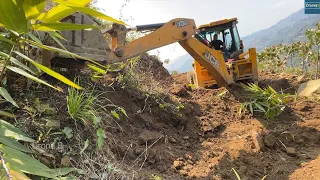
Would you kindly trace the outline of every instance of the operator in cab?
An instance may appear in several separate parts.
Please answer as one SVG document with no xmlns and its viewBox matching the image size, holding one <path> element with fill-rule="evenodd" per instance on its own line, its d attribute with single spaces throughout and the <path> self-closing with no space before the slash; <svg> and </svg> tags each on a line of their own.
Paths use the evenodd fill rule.
<svg viewBox="0 0 320 180">
<path fill-rule="evenodd" d="M 211 46 L 216 50 L 223 50 L 225 46 L 223 42 L 222 41 L 218 39 L 218 35 L 216 34 L 215 33 L 214 38 L 211 42 Z"/>
</svg>

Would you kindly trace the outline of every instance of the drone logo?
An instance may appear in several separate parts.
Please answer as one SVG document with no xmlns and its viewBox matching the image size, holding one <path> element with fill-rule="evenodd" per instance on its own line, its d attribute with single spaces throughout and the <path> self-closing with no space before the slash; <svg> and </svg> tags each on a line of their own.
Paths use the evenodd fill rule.
<svg viewBox="0 0 320 180">
<path fill-rule="evenodd" d="M 320 0 L 305 0 L 305 14 L 320 14 Z"/>
</svg>

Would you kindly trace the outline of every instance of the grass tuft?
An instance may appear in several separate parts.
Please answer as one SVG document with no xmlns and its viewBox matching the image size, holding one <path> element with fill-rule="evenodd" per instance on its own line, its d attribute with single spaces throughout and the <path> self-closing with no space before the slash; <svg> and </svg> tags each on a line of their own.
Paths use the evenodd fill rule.
<svg viewBox="0 0 320 180">
<path fill-rule="evenodd" d="M 89 92 L 86 90 L 78 90 L 72 87 L 69 87 L 68 90 L 67 102 L 68 112 L 71 118 L 77 121 L 81 121 L 86 125 L 87 125 L 92 122 L 92 123 L 96 124 L 99 119 L 100 119 L 99 114 L 95 107 L 96 102 L 100 94 L 96 94 L 92 93 L 94 92 L 93 90 Z"/>
</svg>

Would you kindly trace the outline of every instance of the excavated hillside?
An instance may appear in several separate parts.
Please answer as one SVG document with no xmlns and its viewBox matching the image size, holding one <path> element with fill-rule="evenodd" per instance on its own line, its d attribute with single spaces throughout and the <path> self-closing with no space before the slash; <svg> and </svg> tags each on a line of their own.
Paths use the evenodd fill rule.
<svg viewBox="0 0 320 180">
<path fill-rule="evenodd" d="M 63 152 L 58 152 L 51 148 L 37 157 L 51 167 L 70 166 L 82 169 L 85 173 L 78 175 L 79 179 L 99 179 L 103 177 L 110 179 L 150 179 L 153 174 L 167 180 L 190 179 L 221 179 L 226 180 L 237 179 L 232 169 L 236 170 L 242 179 L 261 179 L 266 175 L 266 179 L 275 180 L 289 179 L 294 180 L 302 179 L 315 180 L 320 177 L 320 105 L 316 102 L 299 98 L 296 102 L 292 102 L 281 115 L 272 121 L 268 121 L 264 117 L 247 113 L 241 116 L 237 113 L 245 95 L 240 87 L 232 87 L 228 92 L 221 95 L 225 88 L 214 89 L 190 88 L 185 74 L 181 74 L 171 77 L 160 61 L 153 57 L 143 53 L 134 63 L 128 63 L 124 70 L 115 75 L 114 84 L 110 85 L 110 79 L 97 82 L 90 81 L 90 71 L 84 71 L 79 74 L 81 85 L 88 88 L 94 87 L 97 91 L 105 93 L 99 97 L 99 105 L 113 104 L 124 108 L 127 116 L 121 113 L 119 119 L 113 117 L 106 114 L 115 106 L 107 106 L 101 120 L 103 129 L 106 135 L 103 150 L 97 150 L 95 144 L 96 133 L 94 128 L 86 127 L 70 118 L 67 112 L 67 86 L 49 77 L 42 77 L 64 89 L 64 93 L 60 93 L 46 87 L 34 85 L 28 90 L 20 90 L 14 86 L 10 91 L 13 95 L 25 108 L 17 111 L 18 116 L 16 122 L 11 122 L 22 127 L 33 139 L 40 139 L 38 143 L 45 143 L 62 142 L 65 148 Z M 289 93 L 295 93 L 300 83 L 305 81 L 302 77 L 280 74 L 265 74 L 260 74 L 260 86 L 270 85 L 278 91 L 282 90 Z M 45 110 L 40 114 L 31 114 L 30 107 L 36 107 L 34 98 L 39 98 L 42 106 L 51 107 L 49 112 Z M 68 139 L 61 135 L 52 135 L 53 132 L 60 132 L 66 127 L 72 128 L 73 137 Z M 78 153 L 83 147 L 86 139 L 90 139 L 90 144 L 83 154 Z M 72 73 L 60 72 L 72 80 L 76 76 Z M 121 171 L 112 171 L 114 167 Z M 13 84 L 19 83 L 15 78 Z"/>
</svg>

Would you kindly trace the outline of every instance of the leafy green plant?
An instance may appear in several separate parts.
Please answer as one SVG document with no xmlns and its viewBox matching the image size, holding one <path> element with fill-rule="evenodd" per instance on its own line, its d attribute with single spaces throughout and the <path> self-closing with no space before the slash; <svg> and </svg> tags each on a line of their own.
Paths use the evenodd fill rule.
<svg viewBox="0 0 320 180">
<path fill-rule="evenodd" d="M 57 0 L 53 0 L 54 6 L 51 10 L 44 12 L 44 10 L 47 0 L 26 0 L 22 1 L 12 0 L 0 0 L 0 61 L 1 65 L 0 80 L 2 87 L 0 87 L 0 92 L 3 97 L 15 107 L 19 109 L 19 106 L 5 89 L 7 72 L 8 70 L 23 76 L 27 78 L 55 89 L 62 92 L 62 88 L 54 86 L 43 80 L 38 77 L 41 73 L 45 73 L 78 90 L 84 89 L 65 77 L 40 63 L 37 62 L 29 57 L 32 49 L 37 49 L 48 50 L 52 52 L 58 52 L 70 57 L 83 59 L 88 61 L 97 66 L 105 67 L 92 60 L 67 51 L 60 42 L 60 40 L 66 40 L 61 36 L 60 31 L 67 30 L 84 30 L 90 28 L 101 28 L 96 26 L 68 23 L 61 23 L 60 20 L 78 11 L 94 17 L 122 24 L 124 23 L 85 6 L 92 0 L 71 0 L 67 1 Z M 23 132 L 3 121 L 0 130 L 0 154 L 2 166 L 0 167 L 2 177 L 11 175 L 15 179 L 29 179 L 25 174 L 40 176 L 53 179 L 57 179 L 58 176 L 64 176 L 75 169 L 51 169 L 26 154 L 27 153 L 34 153 L 22 146 L 17 140 L 28 142 L 34 141 L 26 136 Z M 50 34 L 48 35 L 62 47 L 60 48 L 45 45 L 39 35 L 40 33 Z M 71 137 L 70 130 L 64 132 L 69 137 Z M 1 114 L 12 118 L 10 113 L 5 113 Z"/>
<path fill-rule="evenodd" d="M 71 118 L 77 121 L 82 121 L 82 123 L 86 124 L 87 126 L 90 121 L 95 124 L 99 121 L 99 113 L 95 107 L 95 104 L 99 96 L 99 94 L 93 94 L 93 91 L 89 92 L 85 90 L 80 91 L 74 88 L 70 87 L 68 90 L 67 102 L 68 112 Z"/>
<path fill-rule="evenodd" d="M 51 169 L 37 160 L 30 156 L 28 153 L 33 154 L 36 152 L 28 148 L 19 142 L 20 141 L 27 143 L 34 143 L 35 141 L 27 136 L 26 134 L 16 127 L 3 120 L 0 120 L 0 147 L 1 171 L 1 175 L 2 177 L 6 176 L 10 176 L 14 179 L 31 179 L 26 175 L 35 175 L 53 179 L 57 179 L 62 176 L 64 176 L 69 173 L 77 169 L 71 168 L 65 168 Z"/>
<path fill-rule="evenodd" d="M 248 109 L 252 115 L 255 111 L 264 113 L 266 118 L 272 120 L 282 112 L 283 112 L 286 106 L 292 98 L 293 96 L 289 94 L 281 93 L 277 93 L 273 88 L 269 86 L 265 88 L 261 89 L 258 85 L 251 83 L 247 84 L 249 85 L 241 84 L 244 89 L 249 92 L 249 96 L 250 100 L 249 102 L 242 103 L 239 112 L 241 114 L 243 110 Z"/>
<path fill-rule="evenodd" d="M 161 180 L 163 179 L 159 176 L 157 175 L 153 175 L 153 173 L 150 179 L 151 180 Z"/>
<path fill-rule="evenodd" d="M 172 71 L 171 75 L 175 75 L 179 74 L 178 70 L 173 70 L 175 71 Z"/>
</svg>

